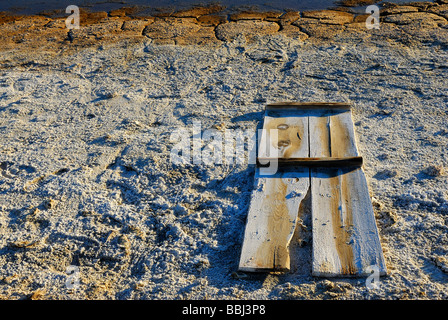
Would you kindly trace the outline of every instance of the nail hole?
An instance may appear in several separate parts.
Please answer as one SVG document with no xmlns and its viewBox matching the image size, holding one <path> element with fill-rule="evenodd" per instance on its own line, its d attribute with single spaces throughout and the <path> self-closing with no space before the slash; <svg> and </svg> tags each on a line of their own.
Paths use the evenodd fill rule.
<svg viewBox="0 0 448 320">
<path fill-rule="evenodd" d="M 278 142 L 278 147 L 285 147 L 289 145 L 290 145 L 290 141 L 288 140 L 282 140 Z"/>
</svg>

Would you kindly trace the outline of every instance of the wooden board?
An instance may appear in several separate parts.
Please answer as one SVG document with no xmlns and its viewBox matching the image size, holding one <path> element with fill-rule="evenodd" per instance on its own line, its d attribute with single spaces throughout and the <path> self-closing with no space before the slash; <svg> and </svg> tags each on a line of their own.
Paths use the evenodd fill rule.
<svg viewBox="0 0 448 320">
<path fill-rule="evenodd" d="M 346 157 L 355 157 L 359 155 L 356 145 L 356 142 L 350 110 L 339 112 L 323 110 L 324 111 L 309 112 L 309 124 L 310 150 L 309 154 L 310 158 L 325 157 L 341 158 Z"/>
<path fill-rule="evenodd" d="M 304 168 L 303 171 L 285 172 L 280 172 L 273 176 L 261 176 L 257 173 L 255 180 L 255 186 L 252 196 L 246 226 L 243 245 L 240 258 L 239 271 L 286 271 L 290 269 L 290 264 L 289 245 L 295 231 L 300 204 L 309 189 L 309 169 Z"/>
<path fill-rule="evenodd" d="M 364 276 L 370 274 L 369 266 L 376 265 L 382 274 L 387 274 L 366 179 L 361 167 L 362 159 L 357 150 L 350 105 L 341 103 L 279 103 L 267 105 L 263 127 L 263 132 L 258 150 L 258 166 L 256 170 L 255 185 L 248 214 L 239 267 L 240 271 L 259 271 L 290 270 L 289 245 L 294 232 L 301 203 L 307 193 L 311 191 L 312 213 L 313 249 L 312 274 L 316 276 Z M 280 170 L 275 174 L 265 173 L 263 166 L 268 161 L 277 161 Z"/>
<path fill-rule="evenodd" d="M 297 115 L 297 113 L 286 110 L 278 110 L 276 111 L 266 111 L 265 114 L 263 126 L 263 132 L 261 136 L 258 152 L 258 157 L 266 159 L 290 158 L 301 157 L 308 157 L 309 142 L 308 133 L 308 120 L 306 116 Z M 277 134 L 273 135 L 273 130 Z"/>
<path fill-rule="evenodd" d="M 291 171 L 281 170 L 272 175 L 259 166 L 256 170 L 254 189 L 248 214 L 243 245 L 240 258 L 239 270 L 244 271 L 289 270 L 290 266 L 289 245 L 295 230 L 300 204 L 309 189 L 309 169 L 305 168 Z M 307 118 L 284 110 L 273 113 L 266 110 L 258 154 L 268 160 L 277 160 L 277 158 L 308 157 L 308 123 Z M 271 129 L 278 129 L 276 137 L 271 135 Z M 274 148 L 274 155 L 268 150 Z"/>
<path fill-rule="evenodd" d="M 364 276 L 368 274 L 368 266 L 375 265 L 379 268 L 381 274 L 386 274 L 386 269 L 366 179 L 362 168 L 347 167 L 345 168 L 321 168 L 311 169 L 311 186 L 313 251 L 312 274 L 316 276 Z M 356 143 L 350 111 L 336 114 L 330 112 L 310 117 L 310 155 L 314 157 L 354 157 L 359 155 L 356 147 Z"/>
<path fill-rule="evenodd" d="M 378 267 L 381 275 L 387 274 L 372 206 L 364 174 L 361 168 L 318 169 L 311 169 L 312 231 L 313 235 L 312 264 L 312 275 L 317 276 L 365 276 L 370 274 L 368 267 L 374 265 Z"/>
</svg>

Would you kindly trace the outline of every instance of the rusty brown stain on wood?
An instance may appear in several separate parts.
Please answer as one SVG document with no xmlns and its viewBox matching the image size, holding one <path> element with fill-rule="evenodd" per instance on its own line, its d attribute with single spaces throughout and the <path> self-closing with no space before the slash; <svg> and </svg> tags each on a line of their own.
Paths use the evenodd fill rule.
<svg viewBox="0 0 448 320">
<path fill-rule="evenodd" d="M 331 132 L 331 157 L 343 157 L 350 154 L 350 148 L 351 144 L 350 142 L 351 138 L 346 125 L 340 121 L 339 117 L 333 116 L 331 119 L 331 128 L 330 126 Z"/>
<path fill-rule="evenodd" d="M 318 137 L 321 144 L 321 152 L 320 157 L 332 157 L 331 151 L 330 146 L 331 148 L 330 141 L 330 133 L 328 123 L 328 117 L 317 117 L 316 127 L 318 128 L 319 135 Z"/>
<path fill-rule="evenodd" d="M 269 130 L 276 129 L 278 130 L 278 140 L 272 139 L 271 137 L 271 141 L 272 146 L 279 149 L 282 154 L 279 155 L 279 157 L 288 158 L 292 155 L 298 150 L 299 150 L 302 144 L 302 139 L 304 136 L 304 130 L 303 126 L 295 125 L 290 125 L 286 124 L 287 118 L 276 118 L 272 119 L 266 124 L 265 129 Z"/>
<path fill-rule="evenodd" d="M 353 199 L 351 193 L 351 189 L 347 180 L 348 173 L 341 173 L 340 178 L 340 182 L 342 199 L 345 203 L 345 218 L 344 223 L 345 239 L 345 243 L 348 248 L 349 253 L 346 259 L 347 265 L 346 263 L 347 268 L 345 271 L 349 274 L 354 274 L 358 271 L 355 264 L 352 244 L 354 243 L 351 240 L 351 235 L 353 227 L 353 213 L 349 198 L 350 199 Z"/>
<path fill-rule="evenodd" d="M 282 179 L 270 179 L 267 188 L 267 192 L 268 196 L 263 200 L 263 207 L 268 216 L 267 235 L 268 240 L 261 245 L 255 257 L 263 257 L 262 260 L 257 262 L 262 268 L 273 268 L 277 270 L 288 270 L 290 265 L 290 259 L 288 245 L 288 238 L 290 234 L 292 225 L 295 221 L 290 221 L 290 214 L 286 202 L 287 186 Z"/>
<path fill-rule="evenodd" d="M 334 170 L 329 178 L 331 193 L 331 214 L 335 245 L 341 265 L 341 273 L 348 275 L 356 274 L 357 270 L 354 261 L 353 249 L 350 243 L 350 230 L 353 225 L 353 221 L 352 212 L 349 204 L 347 202 L 344 207 L 342 202 L 350 196 L 350 192 L 344 177 L 341 171 Z"/>
</svg>

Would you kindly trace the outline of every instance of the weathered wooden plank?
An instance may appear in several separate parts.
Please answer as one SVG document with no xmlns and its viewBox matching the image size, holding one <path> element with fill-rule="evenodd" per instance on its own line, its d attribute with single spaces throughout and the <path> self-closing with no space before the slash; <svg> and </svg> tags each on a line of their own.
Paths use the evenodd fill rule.
<svg viewBox="0 0 448 320">
<path fill-rule="evenodd" d="M 359 156 L 356 144 L 356 139 L 351 115 L 351 111 L 339 112 L 324 111 L 311 113 L 310 112 L 309 121 L 310 152 L 309 153 L 311 158 L 322 157 L 332 157 L 336 158 L 353 157 Z"/>
<path fill-rule="evenodd" d="M 313 168 L 310 173 L 311 179 L 312 222 L 313 234 L 313 254 L 312 273 L 316 276 L 329 276 L 368 275 L 368 266 L 377 265 L 381 274 L 386 274 L 385 264 L 366 179 L 362 168 Z M 359 156 L 350 112 L 336 113 L 323 113 L 310 116 L 309 122 L 310 140 L 310 157 L 354 157 Z"/>
<path fill-rule="evenodd" d="M 289 245 L 295 230 L 300 205 L 309 188 L 309 169 L 305 168 L 292 172 L 279 172 L 273 176 L 260 176 L 258 171 L 255 180 L 255 188 L 252 194 L 241 253 L 239 267 L 239 271 L 286 271 L 290 269 Z"/>
<path fill-rule="evenodd" d="M 277 160 L 278 167 L 353 167 L 360 167 L 363 161 L 362 157 L 359 156 L 355 157 L 349 157 L 339 158 L 331 157 L 309 158 L 281 158 Z M 260 167 L 269 167 L 270 165 L 269 161 L 273 159 L 267 158 L 257 158 L 257 165 Z"/>
<path fill-rule="evenodd" d="M 312 158 L 327 157 L 331 157 L 331 149 L 330 126 L 330 120 L 328 112 L 316 112 L 309 115 L 308 121 L 309 133 L 309 157 Z"/>
<path fill-rule="evenodd" d="M 341 187 L 343 198 L 346 204 L 346 211 L 351 207 L 353 224 L 352 235 L 352 241 L 351 245 L 354 252 L 354 259 L 356 263 L 358 274 L 363 276 L 370 275 L 371 271 L 366 267 L 373 266 L 377 266 L 381 275 L 386 275 L 387 271 L 374 213 L 372 204 L 364 171 L 360 168 L 352 171 L 345 169 L 341 177 L 342 178 Z"/>
<path fill-rule="evenodd" d="M 331 142 L 330 151 L 331 157 L 354 157 L 359 155 L 357 148 L 356 141 L 356 137 L 354 132 L 354 128 L 351 114 L 351 110 L 343 113 L 333 114 L 329 117 L 330 134 Z"/>
<path fill-rule="evenodd" d="M 285 110 L 284 111 L 270 112 L 266 111 L 263 127 L 263 133 L 260 140 L 258 155 L 261 158 L 271 158 L 269 159 L 285 158 L 304 157 L 308 156 L 308 121 L 306 116 L 297 115 L 297 113 L 292 113 Z M 276 134 L 271 134 L 274 129 Z"/>
<path fill-rule="evenodd" d="M 270 271 L 274 270 L 285 271 L 290 269 L 289 244 L 293 236 L 296 225 L 300 204 L 307 193 L 309 188 L 309 168 L 303 168 L 291 171 L 285 170 L 278 171 L 273 175 L 263 175 L 265 169 L 256 167 L 255 186 L 251 199 L 240 258 L 239 271 Z M 258 151 L 258 155 L 272 161 L 280 157 L 286 158 L 293 157 L 308 157 L 308 124 L 307 117 L 299 116 L 295 113 L 279 111 L 272 114 L 266 111 L 263 126 L 263 131 Z M 271 147 L 275 150 L 276 155 L 268 151 Z M 270 130 L 275 130 L 277 134 L 273 136 Z"/>
<path fill-rule="evenodd" d="M 371 201 L 364 173 L 361 168 L 355 169 L 340 169 L 311 169 L 311 191 L 312 213 L 313 250 L 312 275 L 317 276 L 324 276 L 328 277 L 339 276 L 365 276 L 370 274 L 369 266 L 378 266 L 381 276 L 387 273 Z"/>
<path fill-rule="evenodd" d="M 316 276 L 345 276 L 350 275 L 365 276 L 370 274 L 370 266 L 377 266 L 382 274 L 386 274 L 386 269 L 366 179 L 361 167 L 362 159 L 358 153 L 350 109 L 348 104 L 308 103 L 279 103 L 266 106 L 264 129 L 258 151 L 255 185 L 248 214 L 243 245 L 240 260 L 239 271 L 255 271 L 290 270 L 289 246 L 294 232 L 301 203 L 307 193 L 311 192 L 313 232 L 313 252 L 312 273 Z M 267 161 L 276 161 L 280 169 L 276 174 L 263 176 L 264 166 L 271 166 Z"/>
</svg>

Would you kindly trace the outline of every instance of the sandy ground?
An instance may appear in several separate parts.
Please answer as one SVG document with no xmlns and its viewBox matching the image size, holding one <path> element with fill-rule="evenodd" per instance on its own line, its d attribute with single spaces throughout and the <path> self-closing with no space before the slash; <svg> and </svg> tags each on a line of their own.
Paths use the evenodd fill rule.
<svg viewBox="0 0 448 320">
<path fill-rule="evenodd" d="M 162 41 L 149 32 L 131 41 L 106 41 L 81 45 L 65 40 L 41 44 L 42 50 L 26 49 L 23 41 L 3 48 L 0 64 L 0 279 L 0 296 L 5 299 L 448 299 L 448 184 L 446 179 L 448 130 L 448 27 L 442 10 L 431 14 L 418 7 L 410 13 L 383 16 L 380 30 L 366 30 L 361 22 L 329 24 L 314 18 L 280 29 L 248 34 L 234 31 L 238 22 L 224 22 L 225 31 L 213 29 L 215 35 L 228 38 L 182 45 L 176 29 Z M 279 101 L 351 101 L 359 149 L 363 157 L 389 275 L 380 279 L 379 288 L 368 291 L 365 278 L 343 279 L 325 279 L 310 276 L 311 242 L 309 213 L 303 217 L 298 228 L 298 240 L 291 245 L 293 269 L 287 274 L 245 274 L 236 272 L 253 182 L 254 166 L 246 164 L 172 164 L 169 153 L 177 142 L 169 138 L 179 127 L 192 131 L 193 121 L 200 121 L 203 129 L 226 129 L 257 130 L 265 104 Z M 245 21 L 245 26 L 268 22 L 262 19 Z M 211 141 L 204 141 L 203 148 L 209 148 Z M 7 22 L 2 28 L 14 26 L 14 22 Z"/>
</svg>

